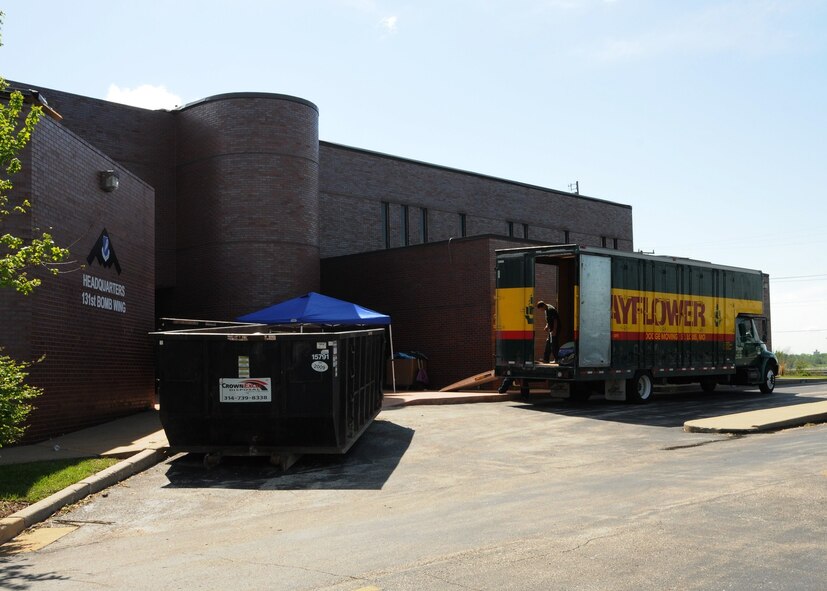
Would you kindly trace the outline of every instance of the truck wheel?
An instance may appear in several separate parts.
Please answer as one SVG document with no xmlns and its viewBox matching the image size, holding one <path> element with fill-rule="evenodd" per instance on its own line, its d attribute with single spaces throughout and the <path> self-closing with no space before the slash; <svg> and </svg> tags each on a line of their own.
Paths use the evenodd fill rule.
<svg viewBox="0 0 827 591">
<path fill-rule="evenodd" d="M 775 372 L 775 368 L 771 364 L 767 364 L 764 369 L 763 378 L 762 382 L 759 385 L 760 391 L 765 394 L 769 394 L 773 392 L 775 385 L 776 377 Z"/>
<path fill-rule="evenodd" d="M 653 387 L 652 378 L 646 373 L 643 372 L 638 374 L 632 379 L 627 381 L 626 394 L 627 401 L 640 404 L 648 402 L 651 398 Z"/>
<path fill-rule="evenodd" d="M 717 385 L 717 380 L 714 378 L 701 378 L 700 384 L 702 391 L 706 393 L 710 393 L 714 391 Z"/>
<path fill-rule="evenodd" d="M 587 402 L 591 395 L 591 391 L 587 384 L 577 383 L 572 383 L 570 386 L 570 392 L 569 399 L 572 404 L 583 404 Z"/>
<path fill-rule="evenodd" d="M 209 452 L 204 454 L 203 461 L 203 466 L 208 469 L 212 469 L 217 467 L 220 463 L 222 458 L 221 452 Z"/>
</svg>

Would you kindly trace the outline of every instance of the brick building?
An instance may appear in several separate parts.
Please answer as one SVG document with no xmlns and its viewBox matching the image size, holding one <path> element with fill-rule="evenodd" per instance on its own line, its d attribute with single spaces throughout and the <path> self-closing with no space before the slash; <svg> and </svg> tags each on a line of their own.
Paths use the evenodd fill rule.
<svg viewBox="0 0 827 591">
<path fill-rule="evenodd" d="M 75 273 L 51 279 L 32 297 L 0 292 L 1 343 L 18 358 L 47 357 L 32 371 L 32 381 L 48 390 L 39 401 L 27 438 L 34 439 L 69 431 L 150 405 L 154 397 L 150 332 L 159 316 L 182 316 L 225 320 L 313 290 L 347 299 L 392 315 L 397 348 L 422 351 L 429 355 L 432 385 L 442 385 L 492 367 L 493 250 L 533 242 L 599 245 L 632 250 L 632 207 L 602 200 L 320 141 L 318 108 L 306 100 L 277 94 L 238 93 L 213 96 L 171 111 L 149 111 L 49 89 L 37 89 L 63 120 L 43 118 L 25 155 L 24 170 L 15 180 L 15 193 L 32 197 L 34 208 L 28 227 L 54 227 L 54 234 L 83 264 L 105 228 L 120 262 L 121 272 L 92 263 Z M 121 181 L 116 192 L 99 188 L 99 173 L 114 169 Z M 99 297 L 122 300 L 125 313 L 83 303 Z M 125 296 L 100 291 L 101 285 Z"/>
</svg>

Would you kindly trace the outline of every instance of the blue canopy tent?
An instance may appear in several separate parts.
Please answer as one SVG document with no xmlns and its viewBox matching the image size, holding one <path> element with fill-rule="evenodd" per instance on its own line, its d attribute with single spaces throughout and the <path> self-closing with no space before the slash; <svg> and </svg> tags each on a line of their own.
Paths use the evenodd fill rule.
<svg viewBox="0 0 827 591">
<path fill-rule="evenodd" d="M 390 316 L 363 307 L 353 303 L 323 295 L 315 292 L 310 292 L 302 296 L 288 300 L 248 314 L 237 317 L 238 321 L 273 325 L 280 324 L 356 325 L 388 326 L 390 333 L 391 359 L 393 357 L 393 343 L 391 321 Z M 395 392 L 395 369 L 392 362 L 393 382 Z"/>
<path fill-rule="evenodd" d="M 391 321 L 389 316 L 352 303 L 327 296 L 314 292 L 310 292 L 302 296 L 238 317 L 237 321 L 267 324 L 296 324 L 351 325 L 390 325 Z"/>
</svg>

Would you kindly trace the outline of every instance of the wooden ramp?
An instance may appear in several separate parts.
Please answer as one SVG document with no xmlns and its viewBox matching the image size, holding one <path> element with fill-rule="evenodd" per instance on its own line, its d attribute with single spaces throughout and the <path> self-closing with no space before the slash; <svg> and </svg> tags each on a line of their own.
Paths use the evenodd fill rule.
<svg viewBox="0 0 827 591">
<path fill-rule="evenodd" d="M 479 386 L 496 381 L 500 378 L 494 375 L 494 369 L 490 370 L 451 384 L 441 389 L 440 392 L 451 392 Z"/>
</svg>

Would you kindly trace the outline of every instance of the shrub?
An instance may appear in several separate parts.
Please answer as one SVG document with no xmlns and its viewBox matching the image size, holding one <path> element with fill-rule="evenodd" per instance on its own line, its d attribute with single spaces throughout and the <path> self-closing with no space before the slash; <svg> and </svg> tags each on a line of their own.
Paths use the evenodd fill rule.
<svg viewBox="0 0 827 591">
<path fill-rule="evenodd" d="M 25 431 L 24 423 L 29 414 L 34 407 L 26 402 L 42 394 L 42 389 L 23 383 L 28 374 L 27 369 L 32 364 L 23 362 L 19 363 L 7 356 L 0 354 L 0 447 L 11 444 L 20 439 Z"/>
</svg>

